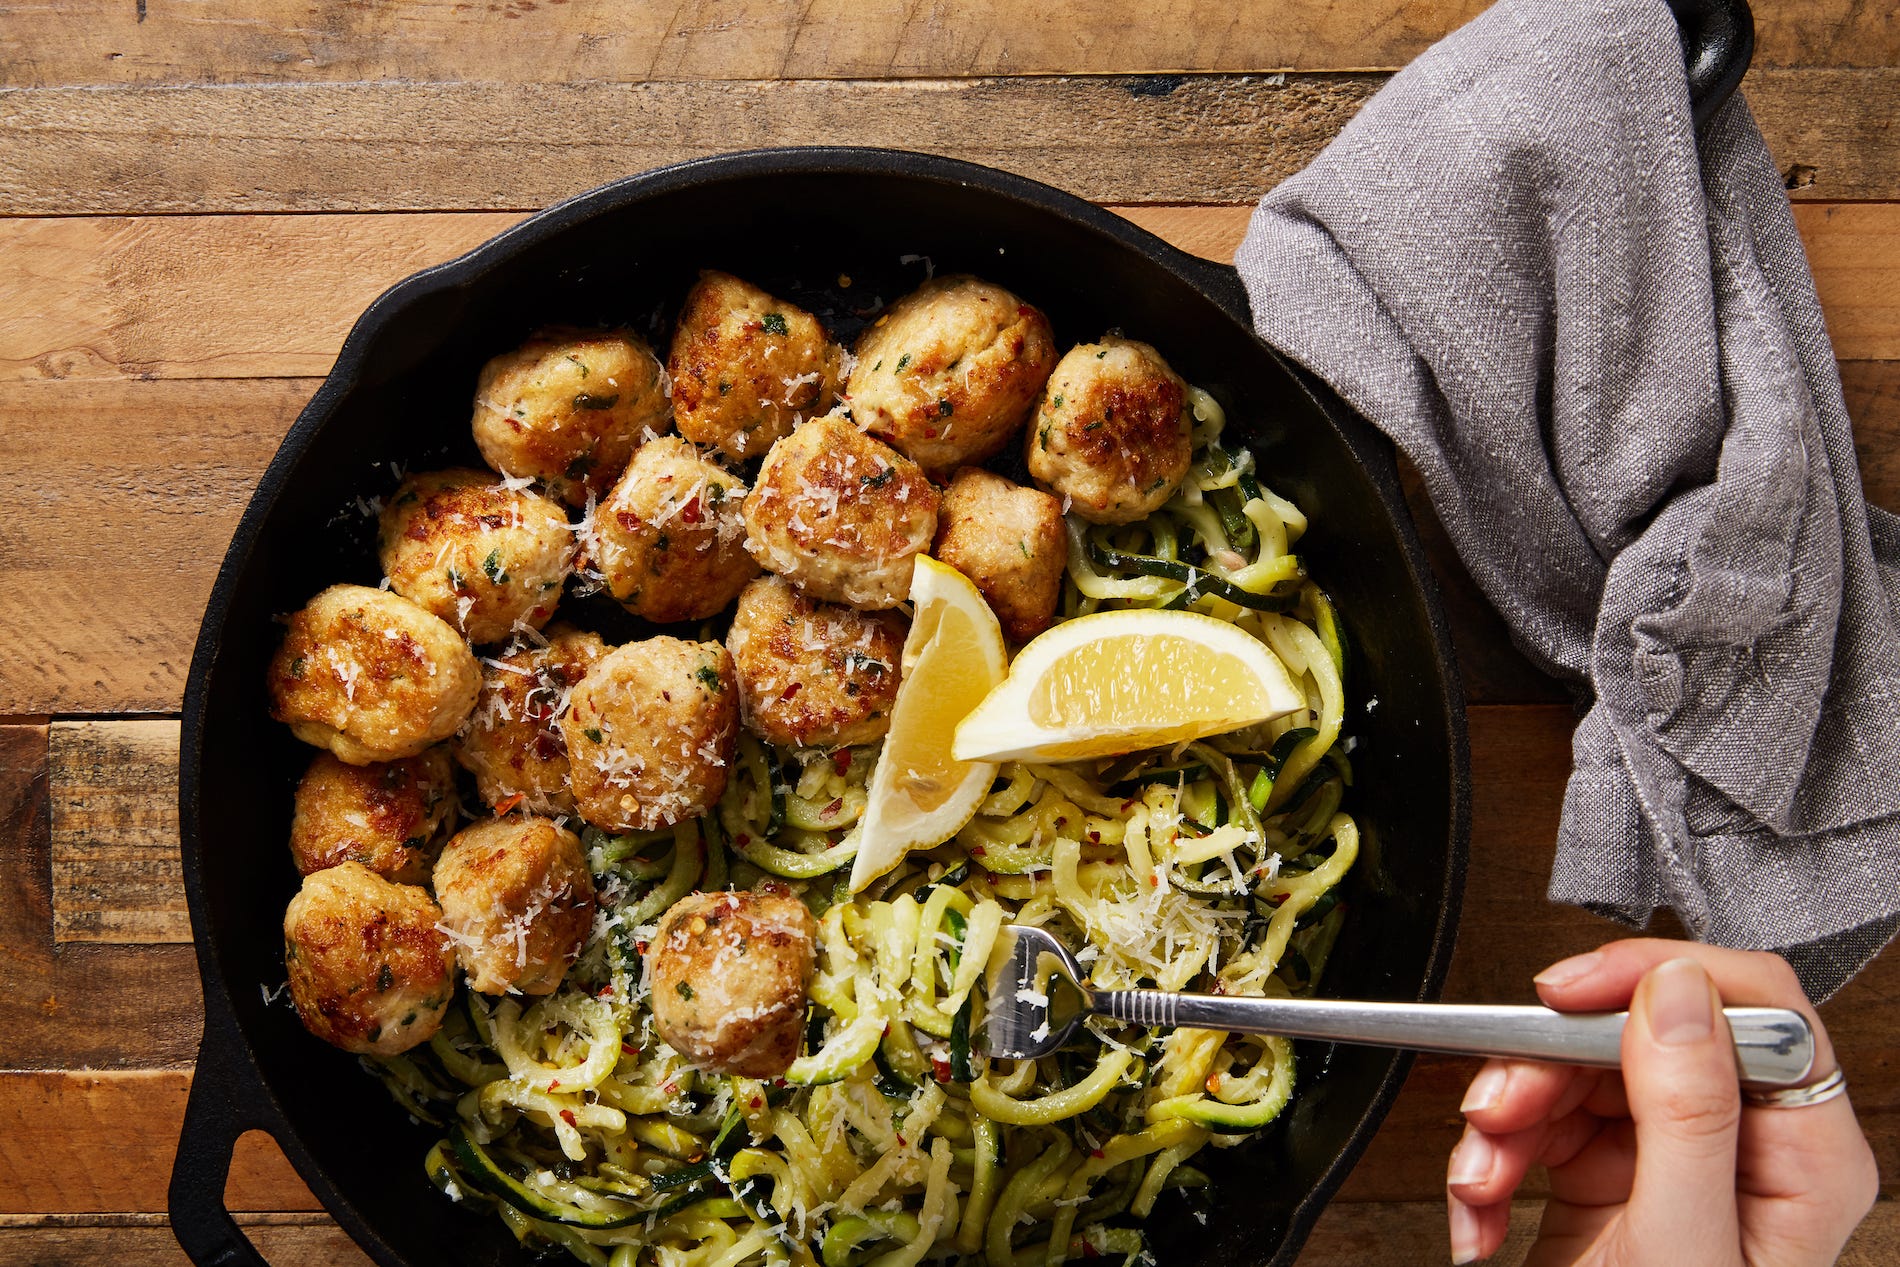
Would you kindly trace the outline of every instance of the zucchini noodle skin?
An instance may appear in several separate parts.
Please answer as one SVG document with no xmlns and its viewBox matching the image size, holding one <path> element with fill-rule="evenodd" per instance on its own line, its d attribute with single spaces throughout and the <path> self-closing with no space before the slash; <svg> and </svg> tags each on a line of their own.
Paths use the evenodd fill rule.
<svg viewBox="0 0 1900 1267">
<path fill-rule="evenodd" d="M 1271 647 L 1306 693 L 1306 708 L 1251 729 L 1173 748 L 1066 766 L 1007 762 L 971 823 L 852 898 L 845 887 L 877 748 L 779 750 L 745 734 L 724 796 L 703 818 L 656 832 L 585 836 L 600 903 L 589 945 L 558 992 L 536 1001 L 462 994 L 431 1044 L 374 1066 L 406 1108 L 447 1133 L 424 1161 L 430 1180 L 452 1199 L 489 1208 L 526 1244 L 606 1267 L 915 1267 L 927 1259 L 987 1260 L 989 1267 L 1049 1267 L 1083 1255 L 1151 1260 L 1140 1224 L 1161 1202 L 1198 1199 L 1209 1170 L 1190 1163 L 1204 1147 L 1233 1144 L 1273 1122 L 1296 1091 L 1290 1042 L 1193 1028 L 1148 1032 L 1091 1021 L 1091 1042 L 1037 1061 L 991 1062 L 970 1049 L 984 969 L 1007 922 L 1041 924 L 1076 947 L 1094 986 L 1289 995 L 1313 991 L 1347 912 L 1340 891 L 1358 853 L 1358 829 L 1343 805 L 1353 774 L 1340 742 L 1349 654 L 1335 610 L 1293 553 L 1308 523 L 1298 508 L 1261 485 L 1252 453 L 1221 448 L 1222 412 L 1212 397 L 1190 388 L 1195 459 L 1181 491 L 1144 521 L 1107 528 L 1069 520 L 1070 561 L 1057 619 L 1126 606 L 1189 608 L 1233 622 Z M 800 893 L 818 919 L 804 1052 L 782 1078 L 767 1082 L 699 1072 L 658 1038 L 649 1013 L 645 950 L 667 908 L 697 889 L 752 887 L 770 877 Z"/>
</svg>

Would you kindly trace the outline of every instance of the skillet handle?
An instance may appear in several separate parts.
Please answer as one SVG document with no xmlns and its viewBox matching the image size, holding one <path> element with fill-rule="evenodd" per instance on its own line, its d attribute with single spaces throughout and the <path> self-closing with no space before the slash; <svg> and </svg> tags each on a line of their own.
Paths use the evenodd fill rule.
<svg viewBox="0 0 1900 1267">
<path fill-rule="evenodd" d="M 1693 118 L 1700 128 L 1727 102 L 1748 68 L 1754 49 L 1754 25 L 1748 0 L 1666 0 L 1678 23 L 1686 63 Z"/>
<path fill-rule="evenodd" d="M 236 1141 L 247 1130 L 260 1124 L 243 1103 L 248 1075 L 234 1037 L 235 1024 L 208 1000 L 206 1022 L 168 1191 L 169 1221 L 175 1237 L 191 1261 L 199 1267 L 269 1267 L 224 1206 L 224 1194 Z"/>
</svg>

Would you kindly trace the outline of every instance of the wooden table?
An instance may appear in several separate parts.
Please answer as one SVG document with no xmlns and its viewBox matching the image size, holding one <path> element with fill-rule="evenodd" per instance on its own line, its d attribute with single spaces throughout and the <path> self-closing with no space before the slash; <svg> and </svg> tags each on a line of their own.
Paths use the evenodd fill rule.
<svg viewBox="0 0 1900 1267">
<path fill-rule="evenodd" d="M 400 276 L 463 251 L 531 210 L 619 175 L 708 152 L 771 144 L 860 143 L 939 151 L 1028 173 L 1114 207 L 1196 252 L 1229 259 L 1253 199 L 1310 158 L 1394 68 L 1480 8 L 1478 0 L 1216 3 L 1211 0 L 1099 0 L 1077 3 L 702 0 L 621 6 L 593 0 L 312 4 L 281 0 L 0 0 L 0 465 L 14 481 L 0 523 L 0 1158 L 0 1264 L 183 1261 L 164 1222 L 164 1192 L 199 1034 L 200 1001 L 178 871 L 175 802 L 176 716 L 193 639 L 216 567 L 254 480 L 366 302 Z M 1884 7 L 1840 0 L 1759 5 L 1759 51 L 1744 86 L 1791 187 L 1839 357 L 1871 499 L 1900 510 L 1900 27 Z M 1608 923 L 1544 900 L 1574 714 L 1557 690 L 1514 654 L 1426 514 L 1425 525 L 1450 598 L 1471 703 L 1475 820 L 1468 910 L 1448 997 L 1521 1001 L 1535 967 L 1615 934 Z M 1426 1059 L 1311 1242 L 1304 1263 L 1438 1262 L 1444 1250 L 1441 1178 L 1468 1062 Z M 1889 1183 L 1845 1261 L 1900 1260 L 1900 1069 L 1895 1063 L 1900 956 L 1888 956 L 1824 1009 Z M 226 1197 L 276 1264 L 363 1262 L 264 1136 L 242 1141 Z M 1514 1254 L 1535 1222 L 1535 1185 L 1517 1215 Z"/>
</svg>

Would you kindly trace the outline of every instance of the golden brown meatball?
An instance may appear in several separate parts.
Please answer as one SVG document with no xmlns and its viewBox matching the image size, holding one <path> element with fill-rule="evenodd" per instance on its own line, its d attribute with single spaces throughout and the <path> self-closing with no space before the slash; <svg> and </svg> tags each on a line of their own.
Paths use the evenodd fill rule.
<svg viewBox="0 0 1900 1267">
<path fill-rule="evenodd" d="M 545 624 L 559 602 L 573 556 L 573 536 L 562 507 L 539 494 L 497 482 L 490 472 L 461 468 L 413 475 L 404 481 L 381 514 L 378 558 L 394 590 L 461 630 L 471 643 L 484 644 L 506 638 L 519 622 L 536 629 Z"/>
<path fill-rule="evenodd" d="M 743 500 L 748 489 L 737 477 L 704 457 L 685 439 L 667 438 L 644 445 L 598 510 L 583 543 L 587 568 L 599 575 L 609 592 L 633 613 L 660 624 L 704 619 L 724 610 L 759 569 L 744 547 Z"/>
<path fill-rule="evenodd" d="M 1025 420 L 1057 357 L 1048 318 L 1007 290 L 967 275 L 933 279 L 895 303 L 860 337 L 845 394 L 855 420 L 934 473 L 965 463 L 980 462 L 1001 451 Z"/>
<path fill-rule="evenodd" d="M 540 814 L 574 814 L 574 799 L 568 786 L 569 766 L 565 741 L 557 723 L 572 689 L 605 653 L 604 642 L 595 634 L 556 624 L 547 631 L 547 645 L 523 647 L 484 661 L 482 691 L 469 723 L 455 745 L 456 760 L 473 774 L 483 802 L 497 807 L 520 795 L 522 807 Z"/>
<path fill-rule="evenodd" d="M 641 443 L 670 429 L 671 407 L 663 367 L 644 341 L 628 330 L 584 331 L 558 328 L 537 333 L 521 347 L 489 360 L 479 375 L 473 418 L 474 438 L 487 464 L 505 475 L 538 479 L 558 498 L 576 507 L 610 487 Z"/>
<path fill-rule="evenodd" d="M 535 996 L 553 992 L 583 948 L 593 922 L 595 892 L 578 837 L 547 818 L 520 816 L 491 819 L 467 828 L 449 840 L 434 868 L 434 888 L 442 909 L 442 924 L 473 990 L 491 995 L 515 991 Z"/>
<path fill-rule="evenodd" d="M 840 413 L 810 421 L 772 448 L 744 505 L 748 550 L 765 566 L 816 598 L 870 610 L 890 608 L 907 599 L 915 555 L 928 549 L 936 530 L 938 494 L 918 465 L 861 431 Z"/>
<path fill-rule="evenodd" d="M 731 658 L 723 646 L 661 636 L 622 646 L 597 662 L 572 692 L 569 710 L 560 721 L 571 763 L 570 780 L 581 817 L 607 831 L 652 830 L 696 816 L 710 808 L 724 791 L 738 733 L 738 703 Z"/>
<path fill-rule="evenodd" d="M 652 1015 L 661 1038 L 695 1065 L 716 1072 L 761 1079 L 782 1074 L 798 1055 L 807 1007 L 806 986 L 814 961 L 815 922 L 802 901 L 778 884 L 769 884 L 755 892 L 695 893 L 676 902 L 663 916 L 649 952 Z"/>
<path fill-rule="evenodd" d="M 1067 544 L 1059 499 L 978 468 L 963 468 L 958 471 L 943 494 L 934 557 L 963 573 L 980 589 L 1012 643 L 1025 642 L 1048 627 L 1054 616 L 1067 563 Z"/>
<path fill-rule="evenodd" d="M 816 602 L 798 593 L 779 576 L 756 579 L 740 596 L 727 641 L 734 662 L 745 724 L 756 734 L 777 746 L 828 747 L 869 743 L 888 732 L 908 622 L 896 613 L 865 613 L 840 605 Z"/>
<path fill-rule="evenodd" d="M 679 431 L 691 441 L 718 448 L 736 460 L 757 456 L 806 419 L 826 412 L 836 398 L 842 356 L 813 315 L 729 274 L 707 270 L 687 296 L 672 342 L 668 364 Z"/>
<path fill-rule="evenodd" d="M 318 1037 L 351 1053 L 392 1056 L 425 1041 L 436 1032 L 453 994 L 454 957 L 446 937 L 436 928 L 443 912 L 423 888 L 390 882 L 357 862 L 346 862 L 309 875 L 285 912 L 283 929 L 290 994 L 305 1027 Z"/>
<path fill-rule="evenodd" d="M 287 633 L 267 671 L 273 718 L 288 724 L 298 739 L 328 749 L 353 766 L 413 756 L 454 734 L 471 710 L 481 681 L 476 659 L 463 638 L 446 622 L 399 595 L 354 584 L 327 588 L 287 620 Z"/>
<path fill-rule="evenodd" d="M 1100 344 L 1080 344 L 1063 357 L 1046 385 L 1026 440 L 1028 468 L 1032 476 L 1072 502 L 1073 510 L 1094 523 L 1126 523 L 1143 517 L 1167 502 L 1189 470 L 1192 446 L 1184 383 L 1151 345 L 1108 335 Z"/>
<path fill-rule="evenodd" d="M 293 862 L 305 876 L 347 861 L 360 863 L 386 878 L 405 884 L 423 884 L 428 877 L 436 834 L 457 806 L 450 760 L 445 748 L 435 747 L 414 758 L 352 767 L 326 752 L 314 758 L 297 786 L 290 840 Z"/>
</svg>

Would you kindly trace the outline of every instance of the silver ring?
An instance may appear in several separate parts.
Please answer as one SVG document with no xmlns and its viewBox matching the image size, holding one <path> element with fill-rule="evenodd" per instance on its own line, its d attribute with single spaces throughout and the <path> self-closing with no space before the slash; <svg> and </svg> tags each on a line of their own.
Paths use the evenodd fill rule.
<svg viewBox="0 0 1900 1267">
<path fill-rule="evenodd" d="M 1838 1067 L 1833 1073 L 1814 1083 L 1804 1086 L 1763 1091 L 1744 1088 L 1742 1093 L 1745 1103 L 1752 1107 L 1779 1109 L 1801 1108 L 1823 1103 L 1844 1095 L 1846 1090 L 1844 1072 Z"/>
</svg>

